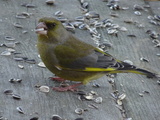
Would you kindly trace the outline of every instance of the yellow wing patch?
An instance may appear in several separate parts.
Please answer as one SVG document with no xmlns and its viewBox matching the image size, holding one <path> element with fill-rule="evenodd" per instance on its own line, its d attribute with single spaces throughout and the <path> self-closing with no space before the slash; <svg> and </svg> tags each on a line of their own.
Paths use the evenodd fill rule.
<svg viewBox="0 0 160 120">
<path fill-rule="evenodd" d="M 82 71 L 96 71 L 94 72 L 98 71 L 96 72 L 105 71 L 113 71 L 117 69 L 113 68 L 92 68 L 86 67 L 85 70 Z"/>
</svg>

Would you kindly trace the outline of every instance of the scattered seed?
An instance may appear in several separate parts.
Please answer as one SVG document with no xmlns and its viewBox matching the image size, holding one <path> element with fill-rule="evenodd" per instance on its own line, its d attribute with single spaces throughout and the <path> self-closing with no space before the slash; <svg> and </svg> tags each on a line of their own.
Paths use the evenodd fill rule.
<svg viewBox="0 0 160 120">
<path fill-rule="evenodd" d="M 18 79 L 13 78 L 9 79 L 9 82 L 13 83 L 18 82 L 20 82 L 18 83 L 22 82 L 22 79 Z"/>
<path fill-rule="evenodd" d="M 22 3 L 21 6 L 29 8 L 35 8 L 36 6 L 34 4 L 26 3 Z"/>
<path fill-rule="evenodd" d="M 9 51 L 3 51 L 0 55 L 5 56 L 10 56 L 11 54 L 11 52 Z"/>
<path fill-rule="evenodd" d="M 40 86 L 39 89 L 39 91 L 46 93 L 48 93 L 50 90 L 51 89 L 47 86 Z"/>
<path fill-rule="evenodd" d="M 133 22 L 133 20 L 124 20 L 125 23 L 132 24 Z"/>
<path fill-rule="evenodd" d="M 13 48 L 17 45 L 14 43 L 4 43 L 3 46 L 5 46 L 9 48 Z"/>
<path fill-rule="evenodd" d="M 86 95 L 86 92 L 84 91 L 77 91 L 76 94 L 81 95 Z"/>
<path fill-rule="evenodd" d="M 131 35 L 126 35 L 129 37 L 136 37 L 136 35 L 130 34 Z"/>
<path fill-rule="evenodd" d="M 52 118 L 50 119 L 55 120 L 62 120 L 62 118 L 58 115 L 52 115 Z"/>
<path fill-rule="evenodd" d="M 20 107 L 18 107 L 16 108 L 19 113 L 24 114 L 24 112 L 22 108 Z"/>
<path fill-rule="evenodd" d="M 142 15 L 140 11 L 135 11 L 134 14 L 140 16 Z"/>
<path fill-rule="evenodd" d="M 138 94 L 140 95 L 138 96 L 143 97 L 143 94 L 141 93 Z"/>
<path fill-rule="evenodd" d="M 17 66 L 21 69 L 24 69 L 24 66 L 20 65 Z"/>
<path fill-rule="evenodd" d="M 124 32 L 128 31 L 126 27 L 121 27 L 118 29 Z"/>
<path fill-rule="evenodd" d="M 122 100 L 126 98 L 126 94 L 124 93 L 118 96 L 119 101 L 120 100 Z"/>
<path fill-rule="evenodd" d="M 58 17 L 63 15 L 63 12 L 61 11 L 56 11 L 55 14 L 55 16 L 59 16 Z"/>
<path fill-rule="evenodd" d="M 95 102 L 96 103 L 101 104 L 103 100 L 102 97 L 98 97 L 94 100 Z"/>
<path fill-rule="evenodd" d="M 29 32 L 27 30 L 23 30 L 22 33 L 25 34 Z"/>
<path fill-rule="evenodd" d="M 55 0 L 46 0 L 46 4 L 49 5 L 54 5 L 55 4 Z"/>
<path fill-rule="evenodd" d="M 145 90 L 145 91 L 142 92 L 145 93 L 149 94 L 150 92 Z"/>
<path fill-rule="evenodd" d="M 85 17 L 88 19 L 92 18 L 97 19 L 101 18 L 100 17 L 100 15 L 94 11 L 89 11 L 89 12 L 85 14 Z"/>
<path fill-rule="evenodd" d="M 36 63 L 35 59 L 28 59 L 24 60 L 24 61 L 31 64 L 35 64 Z"/>
<path fill-rule="evenodd" d="M 77 108 L 76 110 L 75 108 L 75 113 L 80 115 L 83 114 L 84 110 L 81 108 Z"/>
<path fill-rule="evenodd" d="M 160 80 L 157 81 L 158 85 L 160 85 Z"/>
<path fill-rule="evenodd" d="M 85 120 L 82 118 L 77 118 L 74 120 Z"/>
<path fill-rule="evenodd" d="M 122 61 L 129 64 L 132 65 L 133 65 L 133 62 L 130 60 L 126 60 Z"/>
<path fill-rule="evenodd" d="M 101 86 L 97 83 L 93 83 L 93 85 L 92 86 L 96 88 L 99 88 Z"/>
<path fill-rule="evenodd" d="M 144 10 L 143 6 L 142 6 L 135 4 L 133 7 L 134 10 Z"/>
<path fill-rule="evenodd" d="M 158 21 L 160 21 L 160 15 L 154 15 L 154 18 Z"/>
<path fill-rule="evenodd" d="M 19 23 L 14 23 L 13 25 L 17 28 L 23 28 L 23 26 Z"/>
<path fill-rule="evenodd" d="M 110 13 L 110 16 L 114 17 L 118 17 L 120 16 L 116 13 L 112 13 L 114 12 Z"/>
<path fill-rule="evenodd" d="M 15 51 L 15 49 L 11 48 L 7 48 L 6 51 L 8 51 L 12 53 L 16 52 Z"/>
<path fill-rule="evenodd" d="M 140 60 L 145 62 L 149 62 L 149 60 L 147 58 L 141 57 Z"/>
<path fill-rule="evenodd" d="M 154 20 L 151 20 L 148 22 L 154 25 L 157 25 L 157 22 Z"/>
<path fill-rule="evenodd" d="M 81 6 L 85 9 L 88 9 L 89 5 L 89 3 L 87 2 L 83 2 Z"/>
<path fill-rule="evenodd" d="M 15 38 L 10 36 L 5 36 L 4 38 L 9 41 L 11 41 L 15 40 Z"/>
<path fill-rule="evenodd" d="M 84 16 L 79 16 L 74 18 L 76 19 L 74 20 L 84 22 L 85 18 Z"/>
<path fill-rule="evenodd" d="M 121 100 L 118 99 L 116 102 L 120 107 L 122 104 L 123 104 Z"/>
<path fill-rule="evenodd" d="M 89 104 L 88 107 L 91 108 L 98 109 L 98 106 L 97 106 L 93 104 Z"/>
<path fill-rule="evenodd" d="M 39 62 L 38 65 L 40 67 L 45 68 L 46 67 L 44 63 L 43 62 Z"/>
<path fill-rule="evenodd" d="M 110 84 L 114 84 L 114 82 L 115 82 L 113 78 L 109 78 L 111 79 L 108 79 L 108 81 Z"/>
<path fill-rule="evenodd" d="M 30 14 L 26 12 L 21 12 L 23 13 L 18 13 L 16 16 L 16 18 L 20 19 L 24 19 L 30 17 Z"/>
<path fill-rule="evenodd" d="M 94 91 L 91 91 L 89 92 L 93 95 L 98 95 L 98 93 Z"/>
<path fill-rule="evenodd" d="M 40 118 L 38 117 L 34 117 L 29 120 L 38 120 Z"/>
<path fill-rule="evenodd" d="M 20 100 L 21 99 L 20 95 L 14 94 L 12 94 L 12 97 L 15 99 Z"/>
<path fill-rule="evenodd" d="M 62 22 L 62 23 L 67 21 L 69 19 L 62 17 L 57 17 L 59 18 L 55 18 L 58 20 Z"/>
<path fill-rule="evenodd" d="M 160 57 L 160 53 L 155 54 L 159 57 Z"/>
<path fill-rule="evenodd" d="M 7 89 L 2 92 L 7 95 L 12 95 L 13 94 L 13 90 Z"/>
<path fill-rule="evenodd" d="M 88 94 L 90 95 L 84 95 L 85 99 L 90 101 L 94 99 L 93 94 Z"/>
</svg>

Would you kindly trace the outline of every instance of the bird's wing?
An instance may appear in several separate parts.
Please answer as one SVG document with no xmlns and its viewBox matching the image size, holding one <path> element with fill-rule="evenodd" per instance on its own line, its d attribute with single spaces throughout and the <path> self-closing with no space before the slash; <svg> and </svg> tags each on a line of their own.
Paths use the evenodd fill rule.
<svg viewBox="0 0 160 120">
<path fill-rule="evenodd" d="M 115 58 L 108 54 L 90 45 L 80 41 L 73 42 L 73 39 L 70 43 L 70 40 L 69 40 L 63 44 L 57 45 L 54 51 L 55 54 L 57 58 L 58 63 L 56 66 L 57 68 L 71 70 L 88 71 L 110 71 L 115 70 L 120 67 L 122 66 L 120 65 L 119 65 L 121 61 L 116 60 Z"/>
</svg>

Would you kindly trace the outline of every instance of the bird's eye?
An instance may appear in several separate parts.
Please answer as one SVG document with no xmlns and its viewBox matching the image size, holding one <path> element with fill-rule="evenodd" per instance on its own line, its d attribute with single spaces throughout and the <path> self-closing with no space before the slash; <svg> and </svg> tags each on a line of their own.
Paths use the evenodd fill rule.
<svg viewBox="0 0 160 120">
<path fill-rule="evenodd" d="M 55 23 L 51 23 L 46 26 L 49 28 L 53 28 L 57 25 Z"/>
</svg>

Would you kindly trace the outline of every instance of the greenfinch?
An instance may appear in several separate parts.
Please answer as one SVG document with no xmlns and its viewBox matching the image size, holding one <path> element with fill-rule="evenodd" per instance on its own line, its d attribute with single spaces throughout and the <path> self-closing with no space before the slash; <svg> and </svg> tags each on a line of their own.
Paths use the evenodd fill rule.
<svg viewBox="0 0 160 120">
<path fill-rule="evenodd" d="M 57 76 L 64 79 L 74 81 L 79 81 L 80 83 L 64 88 L 58 88 L 55 90 L 62 91 L 73 90 L 73 88 L 82 84 L 86 84 L 92 80 L 98 79 L 99 78 L 107 74 L 118 73 L 133 73 L 145 75 L 149 77 L 153 77 L 157 76 L 153 73 L 143 69 L 137 68 L 136 66 L 128 64 L 113 57 L 112 55 L 108 54 L 97 48 L 78 39 L 65 29 L 61 22 L 54 18 L 46 17 L 45 17 L 40 19 L 35 31 L 38 35 L 38 41 L 37 45 L 40 56 L 46 67 L 53 73 Z"/>
</svg>

